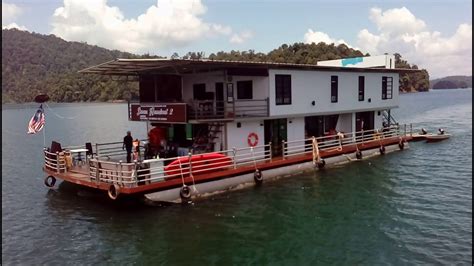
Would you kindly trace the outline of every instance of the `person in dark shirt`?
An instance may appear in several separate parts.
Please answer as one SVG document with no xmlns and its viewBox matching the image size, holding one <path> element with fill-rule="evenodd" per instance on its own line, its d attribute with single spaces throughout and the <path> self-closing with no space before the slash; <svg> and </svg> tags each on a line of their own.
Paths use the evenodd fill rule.
<svg viewBox="0 0 474 266">
<path fill-rule="evenodd" d="M 122 149 L 125 150 L 126 148 L 127 158 L 127 163 L 130 163 L 131 161 L 131 157 L 132 149 L 133 139 L 130 131 L 127 131 L 127 135 L 124 137 L 123 141 L 123 145 Z"/>
</svg>

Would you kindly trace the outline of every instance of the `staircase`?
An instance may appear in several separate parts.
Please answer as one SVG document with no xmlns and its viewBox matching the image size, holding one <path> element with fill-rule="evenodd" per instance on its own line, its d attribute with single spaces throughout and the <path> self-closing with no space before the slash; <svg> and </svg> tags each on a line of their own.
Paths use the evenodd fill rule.
<svg viewBox="0 0 474 266">
<path fill-rule="evenodd" d="M 212 123 L 208 123 L 206 130 L 200 130 L 194 139 L 193 146 L 193 153 L 195 154 L 211 152 L 215 151 L 216 142 L 222 134 L 221 134 L 224 124 L 220 122 L 214 122 Z"/>
<path fill-rule="evenodd" d="M 383 123 L 387 125 L 388 126 L 394 125 L 398 125 L 398 123 L 390 113 L 384 110 L 382 114 L 383 114 Z"/>
</svg>

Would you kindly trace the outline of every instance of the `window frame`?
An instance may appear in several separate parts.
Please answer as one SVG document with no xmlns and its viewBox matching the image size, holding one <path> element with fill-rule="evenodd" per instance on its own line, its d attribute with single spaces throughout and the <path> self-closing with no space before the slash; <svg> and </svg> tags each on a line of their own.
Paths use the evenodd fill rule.
<svg viewBox="0 0 474 266">
<path fill-rule="evenodd" d="M 382 100 L 393 99 L 393 77 L 386 76 L 382 76 L 382 94 L 381 96 Z"/>
<path fill-rule="evenodd" d="M 358 79 L 358 101 L 364 101 L 365 97 L 365 76 L 359 76 Z"/>
<path fill-rule="evenodd" d="M 253 98 L 253 81 L 251 80 L 241 80 L 243 81 L 238 81 L 236 82 L 237 88 L 237 100 L 252 100 Z M 250 84 L 250 87 L 240 87 L 244 84 Z"/>
<path fill-rule="evenodd" d="M 275 74 L 275 104 L 278 105 L 291 105 L 292 103 L 292 94 L 291 75 L 289 74 Z"/>
<path fill-rule="evenodd" d="M 331 81 L 330 85 L 331 89 L 331 95 L 330 100 L 331 98 L 331 103 L 337 103 L 338 101 L 338 76 L 336 75 L 331 75 Z"/>
</svg>

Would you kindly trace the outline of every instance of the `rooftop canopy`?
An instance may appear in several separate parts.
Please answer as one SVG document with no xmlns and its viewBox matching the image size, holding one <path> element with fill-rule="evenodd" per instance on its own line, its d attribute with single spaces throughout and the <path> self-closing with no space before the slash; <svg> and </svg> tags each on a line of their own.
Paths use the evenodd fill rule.
<svg viewBox="0 0 474 266">
<path fill-rule="evenodd" d="M 189 59 L 121 59 L 117 59 L 84 69 L 79 71 L 81 73 L 107 75 L 119 75 L 134 76 L 146 74 L 175 74 L 175 75 L 225 70 L 233 72 L 237 72 L 258 75 L 265 75 L 262 73 L 268 73 L 268 69 L 291 69 L 308 70 L 331 71 L 364 72 L 379 72 L 394 73 L 411 72 L 416 70 L 404 69 L 370 68 L 340 67 L 328 66 L 321 66 L 310 64 L 279 63 L 271 62 L 232 61 L 224 60 L 219 60 L 201 59 L 197 60 Z"/>
</svg>

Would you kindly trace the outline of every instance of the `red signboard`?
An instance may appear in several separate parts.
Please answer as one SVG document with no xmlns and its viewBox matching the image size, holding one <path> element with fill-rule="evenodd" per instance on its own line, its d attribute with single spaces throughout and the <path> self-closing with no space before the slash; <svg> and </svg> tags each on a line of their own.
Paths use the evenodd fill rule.
<svg viewBox="0 0 474 266">
<path fill-rule="evenodd" d="M 134 121 L 148 121 L 166 123 L 187 123 L 186 110 L 186 103 L 130 103 L 129 112 L 129 120 Z"/>
</svg>

